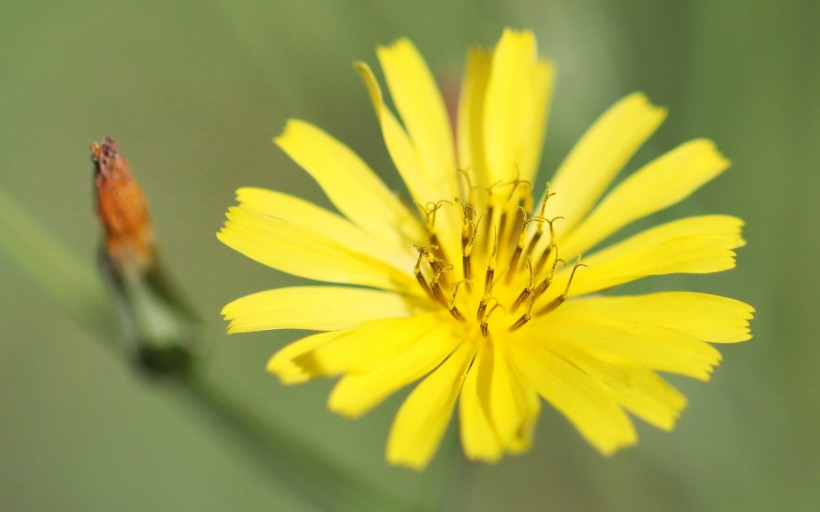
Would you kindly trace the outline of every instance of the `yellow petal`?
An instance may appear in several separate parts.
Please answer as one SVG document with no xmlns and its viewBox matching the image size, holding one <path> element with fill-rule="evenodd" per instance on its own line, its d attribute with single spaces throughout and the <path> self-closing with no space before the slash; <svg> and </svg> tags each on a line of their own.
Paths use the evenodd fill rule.
<svg viewBox="0 0 820 512">
<path fill-rule="evenodd" d="M 419 159 L 415 149 L 404 129 L 384 102 L 382 91 L 370 67 L 366 63 L 356 62 L 355 68 L 366 85 L 380 124 L 387 149 L 398 171 L 409 190 L 415 201 L 420 204 L 441 199 L 434 177 L 429 174 L 427 169 Z"/>
<path fill-rule="evenodd" d="M 614 364 L 611 364 L 594 369 L 587 365 L 583 367 L 591 377 L 600 379 L 610 390 L 618 403 L 633 414 L 655 427 L 668 431 L 673 429 L 680 414 L 687 404 L 687 400 L 685 396 L 653 371 L 645 369 Z"/>
<path fill-rule="evenodd" d="M 733 250 L 745 243 L 740 234 L 743 221 L 732 216 L 710 215 L 682 219 L 654 227 L 598 252 L 582 260 L 587 266 L 578 270 L 569 290 L 569 296 L 577 296 L 608 288 L 647 276 L 677 273 L 713 273 L 735 267 L 735 254 Z M 568 269 L 561 272 L 551 290 L 556 294 L 563 290 L 569 273 Z"/>
<path fill-rule="evenodd" d="M 405 317 L 411 314 L 413 308 L 406 298 L 394 293 L 370 289 L 324 286 L 309 286 L 272 289 L 243 297 L 230 303 L 223 308 L 222 315 L 229 321 L 228 334 L 275 329 L 304 329 L 322 331 L 327 331 L 350 328 L 371 320 L 387 318 Z"/>
<path fill-rule="evenodd" d="M 542 59 L 537 62 L 532 71 L 532 80 L 530 86 L 532 90 L 532 100 L 530 106 L 524 109 L 522 118 L 523 134 L 530 134 L 523 146 L 520 164 L 520 178 L 533 183 L 537 174 L 541 158 L 549 116 L 550 106 L 554 85 L 555 72 L 553 62 Z"/>
<path fill-rule="evenodd" d="M 551 88 L 552 68 L 547 62 L 537 60 L 537 50 L 535 38 L 531 32 L 521 32 L 506 29 L 494 52 L 489 80 L 487 86 L 484 109 L 484 146 L 490 182 L 481 184 L 487 186 L 497 181 L 508 181 L 517 177 L 528 182 L 532 179 L 542 143 L 548 92 Z"/>
<path fill-rule="evenodd" d="M 652 369 L 684 375 L 703 380 L 708 380 L 711 372 L 721 359 L 719 352 L 709 344 L 680 332 L 652 324 L 632 322 L 615 318 L 602 318 L 592 315 L 587 315 L 562 306 L 539 320 L 532 322 L 528 327 L 534 334 L 534 343 L 547 346 L 553 338 L 575 344 L 608 361 L 623 362 Z"/>
<path fill-rule="evenodd" d="M 453 336 L 450 325 L 443 323 L 408 342 L 407 334 L 394 331 L 383 331 L 380 341 L 389 348 L 382 348 L 375 358 L 382 359 L 387 352 L 391 352 L 390 360 L 380 360 L 376 366 L 371 355 L 364 350 L 356 350 L 363 362 L 361 366 L 370 368 L 366 373 L 351 373 L 343 377 L 334 388 L 330 395 L 328 405 L 331 410 L 349 417 L 358 417 L 376 406 L 391 394 L 428 373 L 438 366 L 456 347 L 461 340 Z M 335 369 L 338 365 L 333 362 L 325 363 L 328 359 L 327 352 L 319 349 L 316 354 L 316 365 L 324 369 Z M 338 341 L 350 346 L 344 338 L 360 338 L 354 331 Z M 373 345 L 369 338 L 362 338 L 364 345 Z"/>
<path fill-rule="evenodd" d="M 455 196 L 455 163 L 452 164 L 451 176 L 445 180 L 426 165 L 424 160 L 384 101 L 380 87 L 371 69 L 364 63 L 356 63 L 355 67 L 367 87 L 381 126 L 387 148 L 396 167 L 417 205 L 425 206 L 445 201 L 450 202 Z M 461 232 L 461 209 L 449 203 L 445 203 L 435 216 L 435 226 L 440 244 L 448 260 L 458 258 L 462 252 L 457 235 Z"/>
<path fill-rule="evenodd" d="M 263 215 L 277 218 L 286 221 L 293 226 L 298 226 L 311 231 L 318 231 L 338 244 L 356 252 L 364 252 L 373 257 L 404 272 L 414 265 L 417 256 L 410 243 L 403 246 L 397 241 L 393 243 L 386 243 L 359 228 L 346 219 L 305 200 L 281 192 L 258 188 L 245 187 L 237 190 L 237 199 L 241 206 Z M 415 227 L 410 224 L 410 230 Z"/>
<path fill-rule="evenodd" d="M 555 193 L 548 201 L 547 218 L 563 216 L 564 220 L 556 224 L 556 231 L 560 234 L 568 231 L 584 217 L 628 160 L 658 127 L 666 116 L 666 110 L 652 105 L 642 93 L 635 93 L 620 100 L 602 115 L 582 137 L 570 152 L 559 168 L 552 182 L 551 191 Z"/>
<path fill-rule="evenodd" d="M 413 347 L 421 339 L 437 328 L 443 329 L 452 325 L 440 310 L 410 317 L 376 320 L 359 325 L 344 336 L 325 346 L 311 355 L 317 365 L 325 369 L 330 373 L 367 373 L 392 362 Z"/>
<path fill-rule="evenodd" d="M 493 426 L 490 416 L 489 393 L 492 371 L 492 348 L 486 343 L 480 343 L 474 360 L 465 378 L 459 399 L 460 437 L 464 452 L 468 459 L 489 462 L 497 461 L 503 453 L 503 448 Z"/>
<path fill-rule="evenodd" d="M 492 63 L 492 54 L 479 48 L 472 48 L 468 52 L 463 81 L 460 94 L 457 129 L 458 164 L 460 169 L 466 172 L 476 180 L 471 185 L 489 186 L 491 182 L 487 171 L 485 158 L 483 121 L 486 90 L 489 79 Z"/>
<path fill-rule="evenodd" d="M 731 343 L 744 341 L 750 339 L 749 321 L 753 316 L 754 308 L 737 300 L 710 294 L 690 292 L 663 292 L 644 295 L 628 296 L 579 298 L 567 302 L 561 306 L 562 313 L 602 319 L 609 321 L 618 319 L 630 322 L 656 325 L 683 333 L 700 340 L 716 343 Z"/>
<path fill-rule="evenodd" d="M 377 48 L 377 53 L 391 96 L 417 152 L 443 199 L 450 199 L 456 195 L 455 158 L 453 144 L 453 135 L 446 108 L 438 87 L 426 63 L 413 44 L 408 39 L 400 39 L 390 46 Z"/>
<path fill-rule="evenodd" d="M 332 331 L 308 336 L 292 343 L 279 350 L 268 362 L 266 370 L 277 375 L 283 383 L 288 385 L 306 382 L 311 379 L 325 374 L 317 368 L 296 363 L 296 360 L 306 354 L 326 344 L 345 333 L 345 331 Z"/>
<path fill-rule="evenodd" d="M 687 401 L 684 395 L 651 370 L 636 366 L 610 363 L 592 355 L 574 344 L 552 339 L 554 349 L 580 369 L 607 389 L 614 400 L 620 405 L 652 425 L 665 430 L 671 430 Z"/>
<path fill-rule="evenodd" d="M 610 455 L 620 448 L 634 444 L 637 439 L 634 427 L 625 413 L 615 402 L 603 386 L 572 364 L 548 349 L 536 347 L 529 343 L 516 344 L 511 352 L 514 362 L 529 383 L 541 396 L 566 417 L 586 440 L 603 454 Z"/>
<path fill-rule="evenodd" d="M 413 390 L 400 408 L 392 426 L 387 445 L 387 459 L 390 463 L 409 467 L 415 469 L 422 469 L 427 465 L 437 448 L 449 422 L 456 399 L 460 391 L 462 383 L 475 350 L 474 344 L 464 343 L 454 353 Z"/>
<path fill-rule="evenodd" d="M 422 238 L 425 234 L 418 221 L 387 188 L 364 161 L 349 148 L 318 128 L 301 120 L 289 120 L 282 135 L 274 140 L 292 159 L 314 178 L 336 207 L 346 216 L 369 233 L 383 242 L 412 248 L 412 241 Z"/>
<path fill-rule="evenodd" d="M 225 244 L 255 261 L 285 272 L 310 279 L 337 283 L 362 285 L 391 290 L 415 292 L 418 287 L 410 272 L 402 272 L 364 253 L 357 252 L 336 242 L 329 235 L 239 206 L 230 208 L 227 213 L 228 220 L 217 236 Z"/>
<path fill-rule="evenodd" d="M 502 444 L 508 450 L 514 453 L 520 453 L 527 450 L 531 444 L 535 421 L 540 411 L 540 404 L 534 391 L 523 384 L 519 376 L 510 364 L 507 343 L 494 343 L 492 372 L 489 392 L 491 419 Z"/>
<path fill-rule="evenodd" d="M 725 170 L 730 164 L 717 150 L 711 141 L 699 139 L 684 144 L 648 164 L 625 180 L 608 194 L 584 221 L 561 241 L 561 249 L 567 254 L 577 254 L 583 252 L 619 229 L 633 221 L 672 205 L 686 198 L 693 192 Z"/>
</svg>

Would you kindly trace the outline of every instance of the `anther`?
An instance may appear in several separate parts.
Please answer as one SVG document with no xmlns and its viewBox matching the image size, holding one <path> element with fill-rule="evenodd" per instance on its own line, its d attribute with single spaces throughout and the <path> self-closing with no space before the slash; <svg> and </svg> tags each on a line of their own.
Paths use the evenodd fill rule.
<svg viewBox="0 0 820 512">
<path fill-rule="evenodd" d="M 425 248 L 416 246 L 416 250 L 419 252 L 419 256 L 417 262 L 414 267 L 413 272 L 415 277 L 417 281 L 420 285 L 431 298 L 435 298 L 433 293 L 424 276 L 421 269 L 421 264 L 422 260 L 427 252 Z"/>
<path fill-rule="evenodd" d="M 513 276 L 517 267 L 523 249 L 521 245 L 517 245 L 515 249 L 511 258 L 510 267 L 510 271 L 507 277 L 507 282 L 509 283 Z"/>
<path fill-rule="evenodd" d="M 526 237 L 526 232 L 527 225 L 531 222 L 536 222 L 537 226 L 536 230 L 533 235 L 528 244 L 525 252 L 525 256 L 529 257 L 532 253 L 536 245 L 542 236 L 543 234 L 543 226 L 546 221 L 546 219 L 541 216 L 537 216 L 528 219 L 525 224 L 524 228 L 522 230 L 522 235 Z"/>
<path fill-rule="evenodd" d="M 503 309 L 503 305 L 502 307 L 499 303 L 495 304 L 483 318 L 480 323 L 480 330 L 483 336 L 485 337 L 489 336 L 488 320 L 492 314 L 496 309 L 500 307 Z"/>
<path fill-rule="evenodd" d="M 518 319 L 514 324 L 510 326 L 509 331 L 511 332 L 516 330 L 520 328 L 526 324 L 531 320 L 532 316 L 532 311 L 534 304 L 535 299 L 534 297 L 530 300 L 530 304 L 527 312 Z"/>
<path fill-rule="evenodd" d="M 509 329 L 510 332 L 514 331 L 518 329 L 527 323 L 528 323 L 532 316 L 528 313 L 521 316 Z"/>
<path fill-rule="evenodd" d="M 462 266 L 464 277 L 467 279 L 471 279 L 472 275 L 471 274 L 471 259 L 469 255 L 466 250 L 462 257 Z"/>
<path fill-rule="evenodd" d="M 442 294 L 440 284 L 439 286 L 439 281 L 443 273 L 451 271 L 454 267 L 450 264 L 445 264 L 436 274 L 430 284 L 434 298 L 439 301 L 442 305 L 447 306 L 447 302 Z"/>
<path fill-rule="evenodd" d="M 547 260 L 551 254 L 554 246 L 550 246 L 543 251 L 537 262 L 535 266 L 535 273 L 540 274 Z"/>
<path fill-rule="evenodd" d="M 496 297 L 492 296 L 489 297 L 485 296 L 480 301 L 476 316 L 477 320 L 481 321 L 485 319 L 484 318 L 487 308 L 491 301 L 494 301 L 493 309 L 499 305 L 498 299 Z"/>
<path fill-rule="evenodd" d="M 428 232 L 428 237 L 430 248 L 431 246 L 438 257 L 443 258 L 444 256 L 440 248 L 437 234 L 435 230 L 435 223 L 438 210 L 445 204 L 450 205 L 451 203 L 446 200 L 442 200 L 435 202 L 429 202 L 423 206 L 416 202 L 417 207 L 422 211 L 424 215 L 426 228 Z"/>
<path fill-rule="evenodd" d="M 487 301 L 483 298 L 482 298 L 479 303 L 479 308 L 478 306 L 476 318 L 480 321 L 483 320 L 484 315 L 486 311 L 487 305 Z"/>
<path fill-rule="evenodd" d="M 537 312 L 537 315 L 541 315 L 546 314 L 554 310 L 564 302 L 567 298 L 569 289 L 578 268 L 585 267 L 587 265 L 580 263 L 580 256 L 579 256 L 572 270 L 565 289 L 563 293 L 555 298 Z"/>
<path fill-rule="evenodd" d="M 529 282 L 528 286 L 524 289 L 515 301 L 512 308 L 512 312 L 517 309 L 533 294 L 534 276 L 531 260 L 527 257 L 527 265 L 529 272 Z"/>
<path fill-rule="evenodd" d="M 526 210 L 522 207 L 519 208 L 522 213 L 523 219 L 519 236 L 518 237 L 518 243 L 511 257 L 510 266 L 509 264 L 510 271 L 507 276 L 506 281 L 508 283 L 510 282 L 517 268 L 519 260 L 523 250 L 526 239 L 526 226 L 529 221 Z"/>
<path fill-rule="evenodd" d="M 459 288 L 461 284 L 466 282 L 470 286 L 472 286 L 472 282 L 466 279 L 465 279 L 453 285 L 452 290 L 452 295 L 447 305 L 448 310 L 454 318 L 462 322 L 466 321 L 464 317 L 460 312 L 455 304 L 456 296 Z"/>
<path fill-rule="evenodd" d="M 493 266 L 489 265 L 486 271 L 485 276 L 485 290 L 490 290 L 491 285 L 493 281 L 494 271 L 495 270 Z"/>
<path fill-rule="evenodd" d="M 428 238 L 430 245 L 434 250 L 440 254 L 441 254 L 440 247 L 437 235 L 435 232 L 430 232 L 428 236 Z"/>
<path fill-rule="evenodd" d="M 499 224 L 499 234 L 498 238 L 501 244 L 505 246 L 507 245 L 507 240 L 512 240 L 517 234 L 511 231 L 509 238 L 506 237 L 508 218 L 508 213 L 509 208 L 505 207 L 500 215 Z M 508 204 L 513 198 L 520 185 L 530 186 L 529 182 L 521 180 L 517 177 L 511 182 L 502 183 L 505 185 L 511 184 L 512 186 L 511 190 L 506 200 Z M 526 210 L 523 208 L 524 204 L 520 196 L 516 202 L 517 209 L 523 209 L 526 216 Z M 518 174 L 518 170 L 516 166 L 516 171 Z"/>
<path fill-rule="evenodd" d="M 487 269 L 485 275 L 485 281 L 484 286 L 485 294 L 487 294 L 491 288 L 494 276 L 496 259 L 498 247 L 498 239 L 496 236 L 494 243 L 493 250 L 490 256 L 488 263 Z"/>
<path fill-rule="evenodd" d="M 552 251 L 555 247 L 555 235 L 553 223 L 559 219 L 563 219 L 563 217 L 557 217 L 552 219 L 546 219 L 547 224 L 548 222 L 550 233 L 550 241 L 551 245 L 544 250 L 535 266 L 535 270 L 536 274 L 540 273 Z"/>
<path fill-rule="evenodd" d="M 482 248 L 488 249 L 491 239 L 491 233 L 495 226 L 493 222 L 494 218 L 494 208 L 492 204 L 490 204 L 484 214 L 484 218 L 486 218 L 485 226 L 483 232 L 483 241 Z M 492 197 L 490 197 L 489 201 L 492 201 Z"/>
<path fill-rule="evenodd" d="M 461 239 L 462 245 L 462 267 L 464 276 L 467 280 L 471 278 L 471 261 L 470 257 L 479 226 L 483 217 L 483 212 L 477 221 L 473 221 L 475 214 L 473 207 L 460 201 L 457 197 L 456 202 L 462 205 L 463 211 L 463 226 Z"/>
<path fill-rule="evenodd" d="M 428 263 L 431 269 L 434 274 L 438 275 L 441 268 L 440 264 L 438 259 L 432 252 L 428 251 L 427 256 Z M 433 246 L 432 249 L 437 251 L 438 247 L 437 246 Z"/>
<path fill-rule="evenodd" d="M 462 219 L 466 225 L 467 222 L 471 221 L 475 214 L 475 210 L 470 203 L 466 203 L 459 198 L 454 198 L 454 202 L 459 205 L 462 209 Z"/>
<path fill-rule="evenodd" d="M 500 215 L 498 227 L 497 238 L 497 244 L 499 243 L 506 246 L 504 237 L 506 229 L 507 219 L 507 213 L 506 208 Z"/>
<path fill-rule="evenodd" d="M 485 290 L 490 290 L 493 281 L 494 271 L 495 271 L 494 267 L 490 265 L 487 269 L 485 275 Z"/>
<path fill-rule="evenodd" d="M 551 234 L 553 234 L 552 225 L 552 221 L 547 220 L 545 217 L 546 206 L 549 198 L 555 194 L 554 192 L 550 192 L 550 183 L 546 183 L 546 187 L 545 194 L 541 202 L 539 214 L 531 220 L 538 220 L 539 224 L 535 233 L 534 233 L 526 252 L 527 257 L 530 255 L 543 234 L 543 223 L 547 221 L 550 225 Z"/>
<path fill-rule="evenodd" d="M 483 218 L 483 213 L 473 226 L 473 230 L 472 235 L 463 247 L 462 256 L 462 263 L 464 276 L 467 280 L 472 278 L 471 261 L 471 256 L 478 230 L 478 228 Z"/>
<path fill-rule="evenodd" d="M 537 298 L 546 291 L 552 282 L 558 263 L 560 262 L 566 264 L 562 259 L 558 258 L 558 250 L 556 245 L 552 245 L 549 250 L 551 254 L 555 254 L 555 258 L 553 261 L 552 267 L 549 275 L 545 277 L 541 283 L 533 290 L 533 295 Z"/>
</svg>

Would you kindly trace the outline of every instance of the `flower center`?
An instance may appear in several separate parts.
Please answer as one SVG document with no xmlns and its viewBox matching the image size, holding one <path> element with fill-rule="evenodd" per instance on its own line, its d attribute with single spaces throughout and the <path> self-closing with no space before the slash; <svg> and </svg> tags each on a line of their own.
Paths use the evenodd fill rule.
<svg viewBox="0 0 820 512">
<path fill-rule="evenodd" d="M 415 246 L 419 256 L 413 271 L 419 285 L 431 299 L 443 307 L 470 332 L 478 330 L 484 338 L 499 330 L 510 332 L 520 329 L 534 317 L 547 314 L 564 302 L 575 272 L 584 265 L 575 262 L 563 293 L 556 296 L 547 293 L 553 281 L 557 266 L 567 264 L 559 258 L 553 224 L 562 217 L 547 219 L 544 215 L 547 201 L 551 195 L 547 190 L 536 211 L 532 210 L 533 201 L 529 183 L 517 180 L 489 190 L 481 190 L 486 199 L 476 197 L 427 204 L 421 209 L 425 218 L 428 235 L 427 244 Z M 457 237 L 459 243 L 441 246 L 446 237 Z M 504 186 L 512 188 L 508 193 L 500 193 Z M 456 251 L 460 246 L 460 255 L 447 253 Z"/>
</svg>

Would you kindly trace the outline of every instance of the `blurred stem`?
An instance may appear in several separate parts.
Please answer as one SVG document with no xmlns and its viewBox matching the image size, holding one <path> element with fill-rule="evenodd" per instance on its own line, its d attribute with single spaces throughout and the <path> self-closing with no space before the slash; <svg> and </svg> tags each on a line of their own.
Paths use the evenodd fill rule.
<svg viewBox="0 0 820 512">
<path fill-rule="evenodd" d="M 102 339 L 113 344 L 116 334 L 115 316 L 102 282 L 93 268 L 82 261 L 41 224 L 36 220 L 0 186 L 0 249 L 4 252 L 55 300 L 65 310 L 80 323 Z"/>
<path fill-rule="evenodd" d="M 423 498 L 421 502 L 430 510 L 473 510 L 469 499 L 470 493 L 464 491 L 471 488 L 471 484 L 474 479 L 473 465 L 468 462 L 462 451 L 460 438 L 457 429 L 450 428 L 442 442 L 439 450 L 441 461 L 426 471 L 424 488 L 429 491 Z"/>
<path fill-rule="evenodd" d="M 410 507 L 374 488 L 367 482 L 355 477 L 338 464 L 304 443 L 269 425 L 262 427 L 262 422 L 246 411 L 234 400 L 200 375 L 193 373 L 182 379 L 181 395 L 199 412 L 204 415 L 207 422 L 230 434 L 241 443 L 241 447 L 252 458 L 320 510 L 391 511 L 408 511 Z"/>
<path fill-rule="evenodd" d="M 206 423 L 216 425 L 258 462 L 302 497 L 323 510 L 390 511 L 410 510 L 408 506 L 362 480 L 300 440 L 258 418 L 206 378 L 196 368 L 189 371 L 166 375 L 155 388 L 181 399 L 205 417 Z M 5 253 L 84 327 L 111 346 L 117 346 L 118 333 L 111 301 L 98 275 L 91 266 L 82 261 L 0 187 L 0 249 Z"/>
</svg>

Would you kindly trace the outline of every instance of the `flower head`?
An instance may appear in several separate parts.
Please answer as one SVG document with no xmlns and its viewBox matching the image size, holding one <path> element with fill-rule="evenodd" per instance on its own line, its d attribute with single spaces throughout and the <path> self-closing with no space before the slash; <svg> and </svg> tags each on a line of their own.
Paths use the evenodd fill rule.
<svg viewBox="0 0 820 512">
<path fill-rule="evenodd" d="M 695 216 L 663 224 L 600 249 L 599 244 L 631 222 L 679 202 L 729 166 L 710 140 L 688 141 L 646 165 L 607 192 L 620 169 L 662 122 L 667 113 L 636 93 L 617 102 L 581 137 L 544 191 L 533 188 L 545 130 L 553 78 L 552 64 L 539 58 L 532 33 L 506 30 L 495 49 L 469 51 L 454 133 L 432 74 L 411 42 L 403 39 L 377 52 L 398 116 L 386 105 L 379 84 L 367 64 L 355 64 L 369 92 L 389 152 L 410 193 L 415 209 L 396 198 L 356 154 L 326 133 L 306 122 L 291 120 L 275 142 L 316 180 L 340 213 L 334 213 L 281 192 L 243 187 L 219 237 L 225 244 L 257 261 L 290 274 L 334 284 L 274 289 L 239 298 L 223 309 L 230 333 L 275 329 L 303 329 L 321 331 L 282 348 L 269 362 L 268 369 L 289 385 L 320 376 L 341 376 L 328 400 L 331 410 L 353 418 L 364 414 L 396 391 L 419 380 L 397 413 L 386 447 L 389 462 L 421 469 L 430 461 L 457 405 L 463 449 L 468 458 L 489 461 L 529 448 L 543 399 L 562 413 L 590 444 L 606 455 L 637 441 L 628 412 L 662 429 L 672 428 L 686 398 L 656 373 L 662 371 L 706 380 L 721 358 L 711 344 L 748 340 L 752 308 L 732 299 L 700 293 L 676 292 L 607 297 L 596 293 L 650 275 L 718 272 L 735 266 L 733 249 L 743 245 L 740 219 L 722 215 Z"/>
</svg>

